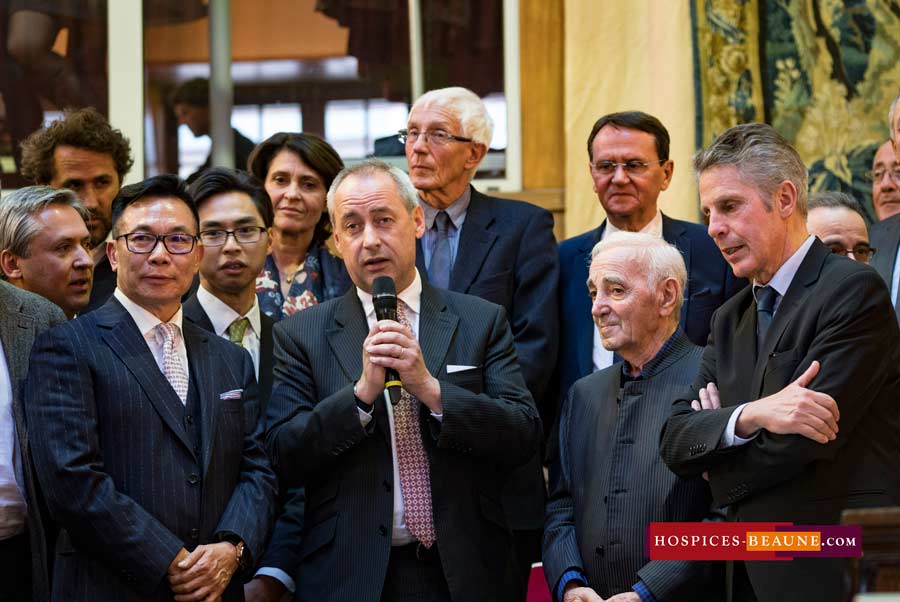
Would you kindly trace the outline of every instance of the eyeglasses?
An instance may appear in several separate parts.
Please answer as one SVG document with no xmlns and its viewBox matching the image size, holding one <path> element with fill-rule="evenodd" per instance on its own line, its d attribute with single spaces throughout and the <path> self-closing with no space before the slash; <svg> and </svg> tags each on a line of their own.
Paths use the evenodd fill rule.
<svg viewBox="0 0 900 602">
<path fill-rule="evenodd" d="M 148 254 L 153 252 L 161 240 L 165 248 L 170 254 L 185 254 L 189 253 L 193 250 L 197 237 L 184 233 L 173 233 L 161 235 L 157 235 L 143 232 L 135 232 L 114 237 L 116 241 L 121 238 L 125 239 L 127 249 L 132 253 L 141 254 Z"/>
<path fill-rule="evenodd" d="M 867 181 L 878 183 L 881 183 L 885 174 L 889 174 L 894 183 L 900 185 L 900 165 L 896 165 L 891 169 L 889 170 L 881 168 L 865 172 L 864 176 Z"/>
<path fill-rule="evenodd" d="M 451 141 L 466 142 L 473 142 L 473 139 L 454 135 L 442 130 L 428 131 L 411 130 L 403 129 L 398 131 L 398 140 L 404 144 L 414 144 L 419 137 L 421 136 L 426 144 L 432 142 L 437 145 L 442 146 L 447 144 Z"/>
<path fill-rule="evenodd" d="M 856 260 L 862 263 L 868 263 L 872 257 L 876 253 L 876 249 L 864 244 L 860 244 L 849 250 L 836 243 L 828 245 L 832 253 L 837 254 L 842 256 L 846 256 L 851 253 Z"/>
<path fill-rule="evenodd" d="M 226 244 L 229 235 L 232 235 L 237 243 L 242 244 L 251 244 L 261 241 L 262 233 L 266 231 L 266 227 L 256 226 L 245 226 L 230 230 L 209 230 L 201 231 L 199 235 L 201 242 L 204 246 L 213 247 L 222 246 Z"/>
<path fill-rule="evenodd" d="M 598 161 L 590 165 L 593 172 L 599 175 L 605 176 L 614 175 L 620 165 L 628 175 L 635 176 L 645 174 L 651 165 L 657 165 L 667 161 L 662 159 L 660 160 L 646 162 L 635 160 L 630 160 L 623 163 L 617 163 L 613 161 Z"/>
</svg>

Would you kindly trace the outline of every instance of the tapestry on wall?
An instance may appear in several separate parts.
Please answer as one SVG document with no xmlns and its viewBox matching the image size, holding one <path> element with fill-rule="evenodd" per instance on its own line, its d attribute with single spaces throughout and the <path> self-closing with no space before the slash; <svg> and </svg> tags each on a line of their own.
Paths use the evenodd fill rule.
<svg viewBox="0 0 900 602">
<path fill-rule="evenodd" d="M 706 145 L 726 128 L 744 122 L 763 121 L 771 124 L 794 145 L 810 170 L 810 190 L 842 190 L 852 194 L 871 211 L 871 183 L 864 179 L 877 147 L 888 138 L 887 111 L 900 86 L 900 1 L 887 0 L 692 0 L 698 144 Z"/>
</svg>

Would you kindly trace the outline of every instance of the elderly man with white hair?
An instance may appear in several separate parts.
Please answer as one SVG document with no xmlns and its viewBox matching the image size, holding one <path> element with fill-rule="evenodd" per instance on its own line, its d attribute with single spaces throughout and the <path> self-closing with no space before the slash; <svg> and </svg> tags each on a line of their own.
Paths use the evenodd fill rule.
<svg viewBox="0 0 900 602">
<path fill-rule="evenodd" d="M 876 208 L 879 212 L 880 221 L 873 226 L 870 231 L 872 246 L 879 249 L 879 253 L 873 258 L 872 265 L 884 279 L 890 291 L 891 299 L 899 322 L 900 320 L 900 214 L 893 215 L 881 218 L 882 211 L 878 209 L 880 205 L 884 206 L 883 199 L 879 198 L 876 202 Z M 896 110 L 900 94 L 892 102 L 888 115 L 890 138 L 895 155 L 894 166 L 900 158 L 900 115 Z"/>
<path fill-rule="evenodd" d="M 604 347 L 624 359 L 575 382 L 564 403 L 559 422 L 559 453 L 551 469 L 551 494 L 546 516 L 543 554 L 545 574 L 557 602 L 633 602 L 708 599 L 712 568 L 708 563 L 646 561 L 646 527 L 653 521 L 700 521 L 709 511 L 711 496 L 707 483 L 699 476 L 681 479 L 659 462 L 659 432 L 669 416 L 671 398 L 695 377 L 703 349 L 693 344 L 678 325 L 686 281 L 686 267 L 678 249 L 661 238 L 645 233 L 617 232 L 594 245 L 587 286 L 593 301 L 591 312 Z"/>
<path fill-rule="evenodd" d="M 425 218 L 425 233 L 417 245 L 416 266 L 432 286 L 477 296 L 503 306 L 509 319 L 521 372 L 546 424 L 551 422 L 556 395 L 549 390 L 558 344 L 557 288 L 559 268 L 551 213 L 528 203 L 483 195 L 470 184 L 490 145 L 494 126 L 480 97 L 465 88 L 455 87 L 428 91 L 413 104 L 406 128 L 400 132 L 407 158 L 410 178 L 416 189 Z M 516 547 L 524 583 L 532 562 L 539 558 L 545 494 L 539 453 L 512 476 L 504 494 L 504 505 L 516 537 Z"/>
</svg>

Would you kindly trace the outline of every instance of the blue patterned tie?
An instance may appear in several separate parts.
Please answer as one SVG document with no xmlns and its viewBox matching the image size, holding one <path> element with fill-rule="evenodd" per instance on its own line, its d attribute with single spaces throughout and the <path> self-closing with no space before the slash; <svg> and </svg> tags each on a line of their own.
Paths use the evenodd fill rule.
<svg viewBox="0 0 900 602">
<path fill-rule="evenodd" d="M 436 230 L 436 244 L 428 268 L 428 276 L 431 284 L 439 288 L 448 289 L 451 267 L 451 253 L 449 237 L 449 232 L 450 220 L 448 214 L 444 211 L 439 211 L 435 218 L 434 226 Z"/>
<path fill-rule="evenodd" d="M 754 292 L 757 304 L 757 350 L 762 349 L 764 341 L 773 318 L 775 302 L 778 295 L 777 291 L 769 285 L 762 287 L 755 287 Z"/>
</svg>

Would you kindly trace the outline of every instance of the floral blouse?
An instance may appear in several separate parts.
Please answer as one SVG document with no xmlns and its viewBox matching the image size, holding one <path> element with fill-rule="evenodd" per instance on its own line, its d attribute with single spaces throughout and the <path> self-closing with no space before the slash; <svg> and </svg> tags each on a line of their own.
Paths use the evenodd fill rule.
<svg viewBox="0 0 900 602">
<path fill-rule="evenodd" d="M 288 295 L 284 297 L 280 284 L 281 277 L 272 255 L 268 255 L 264 267 L 256 281 L 256 291 L 261 311 L 274 320 L 278 321 L 325 300 L 322 272 L 319 258 L 313 253 L 308 253 L 304 261 L 293 275 Z"/>
</svg>

